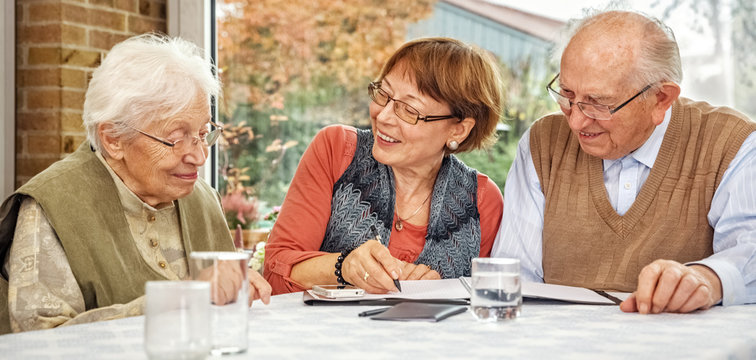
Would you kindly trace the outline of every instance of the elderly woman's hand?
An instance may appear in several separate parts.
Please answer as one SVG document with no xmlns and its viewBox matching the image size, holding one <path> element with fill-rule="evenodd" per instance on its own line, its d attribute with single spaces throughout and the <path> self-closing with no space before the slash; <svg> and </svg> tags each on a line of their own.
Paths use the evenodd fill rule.
<svg viewBox="0 0 756 360">
<path fill-rule="evenodd" d="M 256 271 L 248 268 L 249 294 L 249 306 L 251 306 L 253 301 L 259 299 L 265 304 L 269 304 L 272 291 L 271 285 Z"/>
<path fill-rule="evenodd" d="M 346 281 L 371 293 L 386 293 L 390 291 L 398 291 L 393 282 L 394 279 L 399 279 L 402 274 L 403 270 L 402 262 L 392 256 L 387 248 L 376 240 L 369 240 L 351 252 L 344 260 L 342 267 L 342 276 Z"/>
<path fill-rule="evenodd" d="M 237 298 L 239 290 L 242 286 L 243 277 L 242 268 L 239 266 L 240 262 L 235 260 L 219 260 L 216 266 L 207 267 L 201 270 L 196 280 L 209 281 L 211 284 L 211 302 L 217 305 L 223 305 L 235 302 Z"/>
</svg>

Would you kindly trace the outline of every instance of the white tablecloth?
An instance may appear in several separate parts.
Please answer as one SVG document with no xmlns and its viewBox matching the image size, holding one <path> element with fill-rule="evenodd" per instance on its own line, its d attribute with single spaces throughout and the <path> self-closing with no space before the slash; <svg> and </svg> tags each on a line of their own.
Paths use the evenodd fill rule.
<svg viewBox="0 0 756 360">
<path fill-rule="evenodd" d="M 250 310 L 250 349 L 246 354 L 223 358 L 276 359 L 288 358 L 297 359 L 325 358 L 330 359 L 401 359 L 406 360 L 452 358 L 458 359 L 477 358 L 552 358 L 715 359 L 756 359 L 756 305 L 721 307 L 691 314 L 640 315 L 623 313 L 615 306 L 596 306 L 525 302 L 520 318 L 514 321 L 494 324 L 477 322 L 469 311 L 436 323 L 378 321 L 357 317 L 359 312 L 376 307 L 354 306 L 307 306 L 302 303 L 302 293 L 274 296 L 269 307 L 256 302 Z M 146 359 L 143 349 L 143 317 L 132 318 L 0 336 L 0 358 L 5 359 Z"/>
</svg>

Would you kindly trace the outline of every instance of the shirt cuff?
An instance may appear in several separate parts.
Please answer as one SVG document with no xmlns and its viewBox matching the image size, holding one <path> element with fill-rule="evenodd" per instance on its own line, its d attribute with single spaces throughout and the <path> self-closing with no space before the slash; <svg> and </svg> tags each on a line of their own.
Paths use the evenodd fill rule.
<svg viewBox="0 0 756 360">
<path fill-rule="evenodd" d="M 720 280 L 722 288 L 722 296 L 721 303 L 723 306 L 740 305 L 745 303 L 746 295 L 746 290 L 743 276 L 739 270 L 729 262 L 719 259 L 708 258 L 699 261 L 686 263 L 685 265 L 703 265 L 708 267 L 714 271 Z"/>
</svg>

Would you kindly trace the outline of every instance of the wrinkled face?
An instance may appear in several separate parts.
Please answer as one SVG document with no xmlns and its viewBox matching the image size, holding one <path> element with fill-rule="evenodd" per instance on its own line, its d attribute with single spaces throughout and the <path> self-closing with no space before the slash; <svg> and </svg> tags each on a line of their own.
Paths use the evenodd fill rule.
<svg viewBox="0 0 756 360">
<path fill-rule="evenodd" d="M 385 106 L 381 106 L 371 101 L 369 108 L 374 138 L 373 155 L 377 161 L 395 168 L 405 168 L 420 171 L 429 171 L 439 167 L 444 155 L 445 146 L 454 126 L 457 126 L 458 119 L 450 119 L 427 122 L 419 121 L 414 126 L 400 119 L 394 112 L 394 101 L 390 101 Z M 381 89 L 385 90 L 392 98 L 405 102 L 419 111 L 423 115 L 447 115 L 451 112 L 448 105 L 437 101 L 429 96 L 421 94 L 412 78 L 404 72 L 404 68 L 398 65 L 385 76 L 382 82 Z"/>
<path fill-rule="evenodd" d="M 146 136 L 140 134 L 132 141 L 123 143 L 123 155 L 121 171 L 117 172 L 128 188 L 132 190 L 140 199 L 153 206 L 169 202 L 186 196 L 190 194 L 198 177 L 198 168 L 203 165 L 206 159 L 208 149 L 200 143 L 195 146 L 190 146 L 190 150 L 180 153 L 168 146 Z M 185 137 L 200 136 L 207 132 L 207 125 L 210 120 L 210 108 L 208 98 L 198 95 L 189 108 L 176 116 L 162 121 L 155 121 L 140 129 L 144 132 L 172 142 L 179 140 L 188 141 Z"/>
<path fill-rule="evenodd" d="M 646 99 L 636 98 L 611 116 L 610 120 L 597 120 L 587 117 L 578 107 L 577 102 L 606 105 L 613 109 L 627 100 L 642 89 L 635 86 L 628 86 L 625 80 L 633 70 L 632 62 L 635 57 L 634 46 L 613 46 L 597 40 L 584 41 L 584 37 L 575 36 L 563 53 L 561 64 L 561 73 L 554 87 L 561 94 L 571 100 L 573 104 L 571 108 L 562 110 L 567 118 L 571 130 L 579 140 L 581 147 L 586 153 L 604 159 L 618 159 L 639 148 L 649 137 L 658 123 L 653 119 L 652 112 L 654 97 L 650 90 Z"/>
</svg>

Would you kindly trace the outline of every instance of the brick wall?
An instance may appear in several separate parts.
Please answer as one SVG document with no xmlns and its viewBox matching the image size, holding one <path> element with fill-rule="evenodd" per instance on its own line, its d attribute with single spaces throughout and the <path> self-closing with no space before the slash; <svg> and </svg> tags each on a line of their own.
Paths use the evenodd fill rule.
<svg viewBox="0 0 756 360">
<path fill-rule="evenodd" d="M 99 65 L 102 58 L 113 45 L 132 35 L 153 31 L 166 32 L 166 0 L 16 0 L 16 188 L 54 162 L 75 150 L 85 138 L 81 117 L 86 87 L 93 70 Z"/>
</svg>

